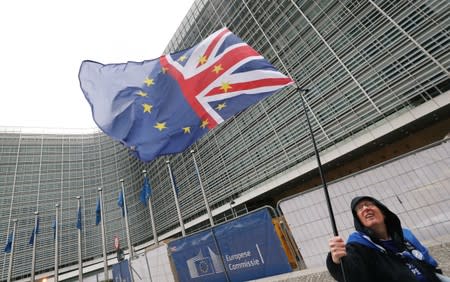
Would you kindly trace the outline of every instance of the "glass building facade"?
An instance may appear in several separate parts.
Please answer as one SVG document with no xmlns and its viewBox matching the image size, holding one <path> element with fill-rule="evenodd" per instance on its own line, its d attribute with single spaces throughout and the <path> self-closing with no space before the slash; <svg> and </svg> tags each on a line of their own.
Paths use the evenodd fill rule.
<svg viewBox="0 0 450 282">
<path fill-rule="evenodd" d="M 448 119 L 450 96 L 450 8 L 447 1 L 334 0 L 280 1 L 250 0 L 240 1 L 196 0 L 167 47 L 166 53 L 190 47 L 221 27 L 226 26 L 258 51 L 283 72 L 292 77 L 300 88 L 310 90 L 301 94 L 293 87 L 285 89 L 223 123 L 193 145 L 202 180 L 211 209 L 219 222 L 233 199 L 242 204 L 258 195 L 292 181 L 316 168 L 314 151 L 303 109 L 302 98 L 307 109 L 316 141 L 325 164 L 439 110 Z M 120 144 L 99 132 L 78 134 L 60 133 L 27 133 L 19 131 L 3 131 L 0 136 L 0 242 L 4 244 L 12 228 L 12 219 L 18 219 L 13 277 L 24 278 L 31 276 L 31 247 L 28 243 L 34 223 L 34 211 L 40 212 L 40 232 L 38 236 L 36 273 L 52 272 L 54 265 L 54 240 L 51 225 L 56 213 L 55 204 L 60 203 L 60 273 L 77 266 L 76 196 L 80 195 L 83 209 L 83 259 L 86 264 L 100 260 L 102 253 L 100 226 L 95 226 L 95 207 L 99 186 L 104 192 L 107 253 L 113 254 L 113 236 L 118 235 L 125 242 L 125 226 L 117 201 L 120 188 L 120 179 L 124 179 L 130 223 L 131 241 L 136 247 L 151 243 L 153 236 L 148 210 L 138 199 L 143 180 L 142 170 L 147 169 L 153 191 L 152 198 L 157 233 L 163 239 L 177 234 L 180 230 L 166 160 L 170 160 L 177 183 L 180 208 L 188 232 L 209 225 L 190 150 L 145 164 L 137 160 Z M 7 278 L 9 256 L 4 253 L 0 256 L 1 281 Z"/>
</svg>

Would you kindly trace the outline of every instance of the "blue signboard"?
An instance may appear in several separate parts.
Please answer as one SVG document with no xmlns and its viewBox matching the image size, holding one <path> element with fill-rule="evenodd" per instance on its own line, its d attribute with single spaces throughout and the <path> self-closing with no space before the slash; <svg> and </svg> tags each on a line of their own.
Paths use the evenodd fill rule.
<svg viewBox="0 0 450 282">
<path fill-rule="evenodd" d="M 178 273 L 179 281 L 227 281 L 227 276 L 232 281 L 243 281 L 290 272 L 291 268 L 272 223 L 270 214 L 267 209 L 263 209 L 205 231 L 170 242 L 168 248 Z"/>
<path fill-rule="evenodd" d="M 282 248 L 281 243 L 274 229 L 269 211 L 267 209 L 263 209 L 238 219 L 227 224 L 217 226 L 214 231 L 224 262 L 229 277 L 231 281 L 243 281 L 265 277 L 290 272 L 291 268 L 286 255 Z"/>
<path fill-rule="evenodd" d="M 211 230 L 207 230 L 196 234 L 173 241 L 168 244 L 168 249 L 176 267 L 178 275 L 179 281 L 227 281 L 224 271 L 224 267 Z"/>
<path fill-rule="evenodd" d="M 128 261 L 129 260 L 124 260 L 119 263 L 113 265 L 112 267 L 113 281 L 116 282 L 132 282 L 129 268 Z"/>
</svg>

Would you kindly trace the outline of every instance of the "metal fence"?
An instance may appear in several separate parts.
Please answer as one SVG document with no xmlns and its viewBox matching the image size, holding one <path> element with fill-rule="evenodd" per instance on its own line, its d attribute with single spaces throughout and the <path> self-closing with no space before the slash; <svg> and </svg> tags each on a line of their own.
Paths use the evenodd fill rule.
<svg viewBox="0 0 450 282">
<path fill-rule="evenodd" d="M 353 219 L 350 209 L 350 203 L 353 197 L 360 195 L 369 195 L 378 199 L 399 216 L 403 226 L 411 229 L 421 241 L 433 240 L 450 234 L 450 138 L 441 141 L 402 156 L 328 184 L 329 192 L 339 234 L 345 238 L 354 230 Z M 297 245 L 307 267 L 325 266 L 325 260 L 328 249 L 328 240 L 333 234 L 322 185 L 312 190 L 300 193 L 282 200 L 278 204 L 278 208 L 283 213 Z"/>
</svg>

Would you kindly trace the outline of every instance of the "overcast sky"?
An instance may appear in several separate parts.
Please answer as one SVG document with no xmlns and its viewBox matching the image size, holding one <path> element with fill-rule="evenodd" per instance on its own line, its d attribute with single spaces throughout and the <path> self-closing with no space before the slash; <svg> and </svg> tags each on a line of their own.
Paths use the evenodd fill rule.
<svg viewBox="0 0 450 282">
<path fill-rule="evenodd" d="M 0 102 L 0 127 L 86 128 L 96 128 L 92 116 L 90 107 L 79 86 L 78 73 L 81 62 L 86 59 L 97 61 L 103 63 L 123 63 L 129 61 L 140 61 L 160 57 L 194 0 L 36 0 L 0 0 Z"/>
</svg>

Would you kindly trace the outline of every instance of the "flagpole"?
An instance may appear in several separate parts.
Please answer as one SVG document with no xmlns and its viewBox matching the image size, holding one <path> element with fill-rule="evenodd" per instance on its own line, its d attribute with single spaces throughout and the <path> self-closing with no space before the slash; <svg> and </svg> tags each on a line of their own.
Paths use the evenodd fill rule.
<svg viewBox="0 0 450 282">
<path fill-rule="evenodd" d="M 10 257 L 8 273 L 8 277 L 7 281 L 9 282 L 12 281 L 13 265 L 15 241 L 16 233 L 17 219 L 13 219 L 13 233 L 12 240 Z"/>
<path fill-rule="evenodd" d="M 34 212 L 35 216 L 35 222 L 33 232 L 33 238 L 32 245 L 33 243 L 32 256 L 31 275 L 31 281 L 34 281 L 35 279 L 35 266 L 36 260 L 36 249 L 37 225 L 39 212 L 37 211 Z"/>
<path fill-rule="evenodd" d="M 152 228 L 154 243 L 157 247 L 159 244 L 158 237 L 156 229 L 156 227 L 153 214 L 152 204 L 151 199 L 152 197 L 150 196 L 148 200 L 149 211 L 151 220 Z M 145 179 L 147 175 L 147 171 L 145 170 L 143 170 L 144 178 Z"/>
<path fill-rule="evenodd" d="M 59 204 L 58 202 L 55 206 L 56 215 L 55 218 L 55 252 L 54 279 L 55 282 L 58 282 L 58 276 L 59 268 L 58 270 L 59 264 L 58 266 L 59 258 L 59 249 L 58 251 L 59 243 L 59 227 L 58 229 L 59 223 Z"/>
<path fill-rule="evenodd" d="M 78 278 L 79 276 L 79 281 L 83 281 L 82 259 L 82 232 L 81 228 L 78 228 L 78 224 L 77 222 L 78 238 L 78 269 L 79 273 Z M 79 214 L 78 213 L 80 211 L 81 205 L 81 196 L 77 196 L 76 198 L 77 200 L 77 221 L 82 219 L 80 219 L 78 218 Z"/>
<path fill-rule="evenodd" d="M 109 280 L 108 267 L 107 259 L 106 244 L 106 239 L 104 221 L 105 221 L 104 212 L 104 208 L 102 196 L 102 188 L 100 187 L 98 188 L 100 204 L 101 222 L 102 243 L 103 258 L 104 266 L 104 279 L 105 281 Z"/>
<path fill-rule="evenodd" d="M 190 152 L 191 152 L 195 168 L 198 177 L 199 183 L 199 184 L 203 197 L 205 205 L 209 219 L 212 228 L 214 226 L 214 222 L 212 214 L 210 208 L 207 198 L 204 188 L 199 171 L 196 160 L 195 155 L 195 150 L 191 150 Z"/>
<path fill-rule="evenodd" d="M 321 162 L 319 152 L 317 148 L 311 124 L 309 118 L 308 112 L 304 101 L 304 97 L 301 92 L 307 93 L 310 89 L 303 89 L 298 86 L 297 82 L 295 82 L 297 86 L 297 90 L 300 95 L 308 126 L 316 157 L 318 165 L 318 168 L 325 194 L 332 227 L 334 235 L 338 237 L 338 233 L 331 204 L 330 198 L 328 192 L 327 185 L 324 176 Z M 293 79 L 283 61 L 279 55 L 276 49 L 274 48 L 266 34 L 254 16 L 251 10 L 247 5 L 245 1 L 243 1 L 246 8 L 262 33 L 266 40 L 285 70 L 292 79 Z"/>
<path fill-rule="evenodd" d="M 121 187 L 123 198 L 123 205 L 125 217 L 125 224 L 127 235 L 127 241 L 129 252 L 130 259 L 129 263 L 131 264 L 131 260 L 134 256 L 134 252 L 133 247 L 131 243 L 131 236 L 129 228 L 128 219 L 128 214 L 126 196 L 124 186 L 124 179 L 120 179 Z"/>
<path fill-rule="evenodd" d="M 171 168 L 169 160 L 166 160 L 170 177 L 172 187 L 175 200 L 176 207 L 178 215 L 178 216 L 183 238 L 186 234 L 184 224 L 182 218 L 180 209 L 178 199 L 177 193 L 175 185 Z"/>
<path fill-rule="evenodd" d="M 307 122 L 311 139 L 312 141 L 318 165 L 318 168 L 324 191 L 329 214 L 334 236 L 338 236 L 338 231 L 336 225 L 331 203 L 326 182 L 324 176 L 320 158 L 320 155 L 315 142 L 314 134 L 309 118 L 308 113 L 302 93 L 303 92 L 306 94 L 310 89 L 301 89 L 296 81 L 297 91 L 299 92 Z M 281 64 L 291 79 L 293 79 L 286 66 L 267 36 L 264 30 L 261 26 L 248 6 L 245 0 L 242 0 L 243 3 L 266 40 L 270 47 L 273 51 Z M 345 262 L 341 261 L 340 265 L 343 277 L 343 281 L 346 282 L 346 277 L 344 269 L 344 263 Z"/>
</svg>

